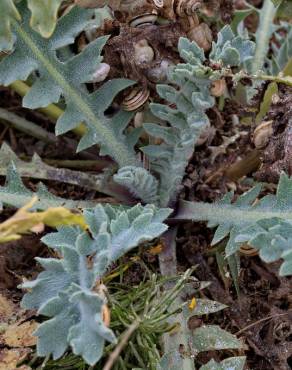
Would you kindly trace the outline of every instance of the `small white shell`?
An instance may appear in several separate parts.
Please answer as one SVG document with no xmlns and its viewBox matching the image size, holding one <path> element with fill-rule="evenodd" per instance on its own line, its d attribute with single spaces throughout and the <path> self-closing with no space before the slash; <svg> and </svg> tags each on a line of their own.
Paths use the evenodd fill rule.
<svg viewBox="0 0 292 370">
<path fill-rule="evenodd" d="M 147 72 L 147 76 L 150 81 L 154 83 L 162 82 L 166 82 L 167 80 L 167 73 L 169 69 L 169 67 L 173 65 L 173 62 L 167 59 L 163 59 L 160 64 L 160 65 L 157 66 L 148 70 Z"/>
<path fill-rule="evenodd" d="M 197 146 L 200 146 L 204 144 L 209 138 L 214 136 L 214 127 L 213 127 L 209 124 L 204 128 L 203 128 L 198 139 L 196 143 Z"/>
<path fill-rule="evenodd" d="M 226 82 L 224 78 L 222 78 L 222 79 L 214 81 L 213 82 L 210 89 L 210 92 L 212 96 L 219 97 L 223 95 L 226 90 Z"/>
<path fill-rule="evenodd" d="M 110 66 L 106 63 L 100 63 L 99 67 L 94 73 L 90 82 L 95 83 L 104 81 L 108 75 L 110 70 Z"/>
<path fill-rule="evenodd" d="M 151 46 L 150 47 L 146 39 L 142 39 L 134 45 L 134 55 L 135 61 L 138 65 L 145 64 L 152 62 L 154 58 L 154 51 Z"/>
<path fill-rule="evenodd" d="M 153 0 L 153 2 L 156 8 L 158 8 L 158 9 L 163 7 L 164 5 L 164 0 Z"/>
<path fill-rule="evenodd" d="M 272 120 L 270 121 L 264 121 L 259 124 L 254 131 L 253 136 L 253 140 L 255 147 L 259 149 L 265 147 L 273 133 L 273 128 L 272 126 L 273 122 Z"/>
<path fill-rule="evenodd" d="M 134 121 L 134 126 L 135 128 L 139 128 L 143 126 L 144 120 L 144 113 L 143 111 L 139 111 L 135 114 Z"/>
</svg>

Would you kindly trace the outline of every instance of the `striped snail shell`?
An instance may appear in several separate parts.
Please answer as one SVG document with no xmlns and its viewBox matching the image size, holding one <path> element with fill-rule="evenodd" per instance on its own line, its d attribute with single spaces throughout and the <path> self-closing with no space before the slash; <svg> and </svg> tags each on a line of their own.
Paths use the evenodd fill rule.
<svg viewBox="0 0 292 370">
<path fill-rule="evenodd" d="M 190 40 L 195 41 L 198 45 L 200 47 L 205 51 L 209 51 L 211 49 L 213 37 L 212 38 L 212 33 L 209 27 L 206 23 L 200 23 L 199 25 L 193 28 L 189 31 L 187 35 Z"/>
<path fill-rule="evenodd" d="M 189 16 L 194 14 L 201 6 L 201 2 L 197 0 L 177 0 L 175 4 L 175 11 L 178 16 L 183 17 Z"/>
<path fill-rule="evenodd" d="M 126 111 L 132 111 L 136 110 L 144 105 L 148 99 L 151 92 L 147 89 L 139 88 L 134 88 L 124 99 L 121 105 L 122 108 Z"/>
<path fill-rule="evenodd" d="M 245 255 L 246 256 L 254 256 L 258 255 L 258 250 L 249 245 L 250 244 L 245 243 L 241 245 L 239 250 L 241 254 Z"/>
<path fill-rule="evenodd" d="M 129 23 L 130 26 L 133 27 L 143 27 L 149 25 L 151 25 L 155 23 L 158 17 L 157 15 L 157 11 L 155 10 L 154 10 L 151 12 L 145 13 L 137 16 L 131 19 Z"/>
<path fill-rule="evenodd" d="M 161 8 L 164 6 L 164 0 L 153 0 L 153 2 L 156 8 L 160 9 Z"/>
<path fill-rule="evenodd" d="M 258 125 L 254 131 L 253 136 L 253 142 L 256 148 L 259 149 L 263 148 L 268 144 L 269 140 L 273 133 L 273 121 L 271 120 L 269 121 L 263 121 Z"/>
</svg>

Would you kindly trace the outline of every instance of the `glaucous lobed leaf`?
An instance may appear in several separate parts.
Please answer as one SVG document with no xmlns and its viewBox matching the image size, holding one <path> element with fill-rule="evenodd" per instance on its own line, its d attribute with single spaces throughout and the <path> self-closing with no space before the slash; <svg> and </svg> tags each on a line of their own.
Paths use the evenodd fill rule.
<svg viewBox="0 0 292 370">
<path fill-rule="evenodd" d="M 81 355 L 88 364 L 93 365 L 102 357 L 105 341 L 115 342 L 116 338 L 111 329 L 106 326 L 103 320 L 103 311 L 106 304 L 106 298 L 99 284 L 101 279 L 113 262 L 143 241 L 148 241 L 161 235 L 168 227 L 162 222 L 170 214 L 171 209 L 158 209 L 150 205 L 144 207 L 139 204 L 129 209 L 99 205 L 92 209 L 84 210 L 83 215 L 88 227 L 88 232 L 73 226 L 61 227 L 55 232 L 46 235 L 41 240 L 47 245 L 57 251 L 60 258 L 36 258 L 44 269 L 35 280 L 23 283 L 21 288 L 28 289 L 22 300 L 22 306 L 29 309 L 36 309 L 41 314 L 50 318 L 41 324 L 35 333 L 38 338 L 37 351 L 39 356 L 46 356 L 52 354 L 54 359 L 61 357 L 70 345 L 74 354 Z"/>
<path fill-rule="evenodd" d="M 32 207 L 32 209 L 42 210 L 46 210 L 50 207 L 59 207 L 61 206 L 72 209 L 93 207 L 95 204 L 95 202 L 89 201 L 81 201 L 66 199 L 57 196 L 53 194 L 48 191 L 44 184 L 40 183 L 38 184 L 36 192 L 34 192 L 27 188 L 23 183 L 19 175 L 16 167 L 13 161 L 8 165 L 6 176 L 6 181 L 4 186 L 0 186 L 0 204 L 2 204 L 18 208 L 22 207 L 30 201 L 33 196 L 34 196 L 38 199 Z"/>
<path fill-rule="evenodd" d="M 228 236 L 228 240 L 225 251 L 227 258 L 237 252 L 243 243 L 247 243 L 251 246 L 259 250 L 259 256 L 267 263 L 282 259 L 284 260 L 279 272 L 282 275 L 292 275 L 292 183 L 292 179 L 282 172 L 277 189 L 276 194 L 267 195 L 260 199 L 257 199 L 261 189 L 260 183 L 245 193 L 238 197 L 236 201 L 232 204 L 233 193 L 226 194 L 222 200 L 213 204 L 181 201 L 180 210 L 176 216 L 179 219 L 190 219 L 204 221 L 208 221 L 208 227 L 217 227 L 213 238 L 212 245 L 216 244 Z"/>
<path fill-rule="evenodd" d="M 229 26 L 225 26 L 218 34 L 217 43 L 213 42 L 210 58 L 211 62 L 219 65 L 222 70 L 214 70 L 205 64 L 205 58 L 204 51 L 196 43 L 184 38 L 180 38 L 178 48 L 181 57 L 185 62 L 176 65 L 169 70 L 169 84 L 157 85 L 157 93 L 168 103 L 164 104 L 151 103 L 152 113 L 162 121 L 166 121 L 169 126 L 165 126 L 154 123 L 145 123 L 144 128 L 148 134 L 162 141 L 160 145 L 148 145 L 141 150 L 149 157 L 153 173 L 159 177 L 158 198 L 157 202 L 162 206 L 173 204 L 179 191 L 187 164 L 193 153 L 195 145 L 199 138 L 202 131 L 211 125 L 205 111 L 214 105 L 215 101 L 210 91 L 212 81 L 220 78 L 226 67 L 238 67 L 251 58 L 254 50 L 254 43 L 239 36 L 235 36 Z"/>
<path fill-rule="evenodd" d="M 0 5 L 0 52 L 3 51 L 9 51 L 12 49 L 13 45 L 13 35 L 11 29 L 11 22 L 14 18 L 15 19 L 19 21 L 21 17 L 17 9 L 14 4 L 13 0 L 1 0 Z"/>
<path fill-rule="evenodd" d="M 87 131 L 79 143 L 78 152 L 98 143 L 101 147 L 101 155 L 109 154 L 122 166 L 138 164 L 133 147 L 138 139 L 135 129 L 128 137 L 123 132 L 132 116 L 129 112 L 121 111 L 111 118 L 105 117 L 104 112 L 111 104 L 117 93 L 134 83 L 126 79 L 115 79 L 107 81 L 102 87 L 92 93 L 88 93 L 83 84 L 90 80 L 102 61 L 101 52 L 108 38 L 107 36 L 99 37 L 88 45 L 78 54 L 62 62 L 58 57 L 58 50 L 73 43 L 76 36 L 90 24 L 93 11 L 75 7 L 59 19 L 55 31 L 49 39 L 43 38 L 29 26 L 30 13 L 26 6 L 26 1 L 22 0 L 18 5 L 18 10 L 24 20 L 19 24 L 15 19 L 11 20 L 13 34 L 15 40 L 12 52 L 0 61 L 0 84 L 7 86 L 17 80 L 26 80 L 30 75 L 35 74 L 35 81 L 23 100 L 23 106 L 32 109 L 40 108 L 59 101 L 61 97 L 66 101 L 65 113 L 58 119 L 56 127 L 56 134 L 62 134 L 77 127 L 82 120 L 87 125 Z"/>
<path fill-rule="evenodd" d="M 57 22 L 58 10 L 63 0 L 49 0 L 51 1 L 43 0 L 28 0 L 28 7 L 31 11 L 31 15 L 30 24 L 33 29 L 38 32 L 44 37 L 49 38 L 52 34 L 55 28 Z"/>
<path fill-rule="evenodd" d="M 231 357 L 224 360 L 219 363 L 212 359 L 206 364 L 200 367 L 200 370 L 242 370 L 244 369 L 245 361 L 246 358 L 244 356 L 240 356 L 238 357 Z"/>
</svg>

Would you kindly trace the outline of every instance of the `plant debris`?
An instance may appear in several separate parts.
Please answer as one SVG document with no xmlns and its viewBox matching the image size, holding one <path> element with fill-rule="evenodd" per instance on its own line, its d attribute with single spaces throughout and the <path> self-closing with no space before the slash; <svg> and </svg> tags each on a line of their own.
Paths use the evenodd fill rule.
<svg viewBox="0 0 292 370">
<path fill-rule="evenodd" d="M 0 370 L 71 369 L 123 370 L 127 369 L 288 370 L 292 368 L 292 248 L 292 48 L 292 8 L 289 1 L 263 0 L 57 0 L 45 6 L 33 0 L 5 0 L 0 6 L 0 108 L 0 207 Z"/>
</svg>

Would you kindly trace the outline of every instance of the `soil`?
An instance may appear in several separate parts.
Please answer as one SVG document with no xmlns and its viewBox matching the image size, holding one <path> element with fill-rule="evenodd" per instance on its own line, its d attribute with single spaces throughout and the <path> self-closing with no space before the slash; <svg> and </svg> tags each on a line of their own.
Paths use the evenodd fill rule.
<svg viewBox="0 0 292 370">
<path fill-rule="evenodd" d="M 179 270 L 183 271 L 188 267 L 196 265 L 195 275 L 198 279 L 212 281 L 210 287 L 204 290 L 204 296 L 229 305 L 228 309 L 196 324 L 215 323 L 242 337 L 247 346 L 248 368 L 255 370 L 289 370 L 292 366 L 292 298 L 291 279 L 278 277 L 277 272 L 278 268 L 277 264 L 265 264 L 257 257 L 242 257 L 239 283 L 240 295 L 235 292 L 230 278 L 222 279 L 214 256 L 210 251 L 210 243 L 213 233 L 202 223 L 188 223 L 180 226 L 178 237 L 178 250 Z M 250 186 L 243 181 L 231 181 L 223 174 L 226 168 L 253 149 L 248 128 L 234 125 L 230 117 L 230 104 L 227 111 L 210 111 L 209 116 L 215 131 L 205 144 L 198 148 L 188 166 L 181 197 L 188 200 L 214 201 L 230 190 L 235 190 L 238 195 Z M 40 235 L 26 235 L 19 241 L 0 245 L 0 258 L 1 292 L 8 296 L 13 296 L 16 302 L 20 299 L 22 294 L 16 287 L 25 278 L 33 278 L 38 272 L 33 257 L 48 255 L 48 251 L 40 241 Z M 35 150 L 40 155 L 45 157 L 51 153 L 51 157 L 64 159 L 64 146 L 62 156 L 57 146 L 49 149 L 38 141 L 16 131 L 7 130 L 1 139 L 12 146 L 16 142 L 15 153 L 30 156 Z M 11 105 L 9 109 L 24 115 L 28 114 L 30 119 L 49 129 L 53 128 L 50 122 L 38 113 L 28 112 L 20 107 L 20 99 L 5 89 L 0 92 L 0 106 L 6 106 L 7 100 Z M 81 188 L 58 183 L 47 182 L 49 189 L 59 196 L 76 199 L 84 199 L 92 197 L 91 193 Z M 128 272 L 125 278 L 128 283 L 134 284 L 139 281 L 140 267 L 134 265 Z M 0 216 L 3 220 L 14 211 L 7 210 Z M 159 268 L 153 256 L 147 262 Z M 204 364 L 208 359 L 206 355 L 198 358 Z M 26 181 L 27 185 L 33 188 L 35 181 Z M 223 356 L 216 353 L 208 353 L 209 357 Z M 240 109 L 236 106 L 232 109 Z"/>
<path fill-rule="evenodd" d="M 213 232 L 203 223 L 187 223 L 179 226 L 177 245 L 179 268 L 181 272 L 196 264 L 195 276 L 200 280 L 211 281 L 211 285 L 203 291 L 202 295 L 226 304 L 229 308 L 215 315 L 196 321 L 193 325 L 201 325 L 205 323 L 215 323 L 241 337 L 246 345 L 247 368 L 255 370 L 292 370 L 292 297 L 291 278 L 278 278 L 278 263 L 265 264 L 256 256 L 242 256 L 239 283 L 240 295 L 236 293 L 230 277 L 219 270 L 214 251 L 210 247 Z M 292 135 L 291 121 L 292 109 L 292 88 L 281 88 L 278 101 L 273 104 L 265 120 L 273 120 L 273 134 L 265 147 L 259 151 L 258 158 L 244 175 L 249 175 L 249 182 L 246 177 L 235 178 L 228 175 L 232 166 L 238 163 L 255 150 L 252 140 L 253 127 L 239 122 L 236 117 L 244 115 L 249 116 L 250 112 L 238 103 L 226 100 L 223 109 L 213 108 L 208 113 L 211 123 L 211 128 L 207 135 L 207 140 L 197 148 L 187 168 L 182 191 L 180 195 L 182 199 L 212 202 L 218 199 L 228 191 L 235 190 L 235 196 L 247 190 L 254 179 L 276 184 L 280 172 L 284 170 L 291 175 Z M 141 29 L 132 29 L 130 38 L 127 28 L 119 29 L 119 23 L 113 22 L 105 26 L 107 31 L 117 34 L 105 49 L 105 61 L 111 61 L 113 65 L 111 78 L 124 76 L 138 80 L 145 86 L 151 89 L 152 99 L 156 98 L 153 83 L 145 78 L 145 73 L 120 56 L 130 52 L 134 42 L 144 38 L 155 47 L 161 58 L 166 56 L 175 62 L 179 61 L 175 46 L 179 37 L 185 34 L 180 24 L 164 27 L 162 39 L 155 26 L 151 27 L 145 32 Z M 0 293 L 13 298 L 18 303 L 22 294 L 16 287 L 25 278 L 33 278 L 39 270 L 34 261 L 35 256 L 46 256 L 50 253 L 40 241 L 41 235 L 26 235 L 19 241 L 0 245 Z M 36 151 L 42 158 L 59 159 L 73 159 L 94 158 L 98 153 L 96 149 L 91 149 L 80 155 L 75 154 L 74 149 L 78 142 L 73 134 L 66 134 L 71 144 L 59 138 L 55 144 L 47 144 L 15 130 L 0 121 L 0 143 L 7 142 L 18 156 L 29 157 Z M 41 113 L 22 108 L 20 98 L 8 88 L 0 88 L 0 106 L 18 114 L 38 124 L 50 132 L 54 130 L 53 123 Z M 97 199 L 101 194 L 77 187 L 47 180 L 46 184 L 51 192 L 62 197 L 74 199 Z M 233 3 L 228 0 L 221 0 L 219 10 L 224 13 L 223 22 L 229 22 L 233 9 Z M 125 275 L 125 280 L 132 284 L 139 282 L 140 266 L 134 264 Z M 199 356 L 198 361 L 202 364 L 212 357 L 219 360 L 223 356 L 221 352 Z M 157 257 L 144 255 L 145 262 L 158 270 Z M 25 178 L 25 184 L 33 189 L 37 181 Z M 2 221 L 14 212 L 6 208 L 1 217 Z M 265 189 L 274 190 L 273 186 L 267 184 Z M 118 46 L 123 45 L 122 51 Z"/>
</svg>

